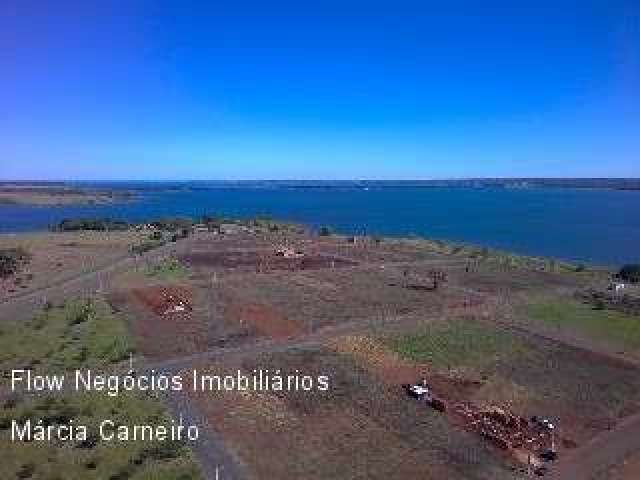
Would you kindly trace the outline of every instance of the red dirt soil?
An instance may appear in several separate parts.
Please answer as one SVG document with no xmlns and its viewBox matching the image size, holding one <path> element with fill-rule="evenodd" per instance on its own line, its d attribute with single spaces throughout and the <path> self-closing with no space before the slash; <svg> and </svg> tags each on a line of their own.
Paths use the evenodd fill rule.
<svg viewBox="0 0 640 480">
<path fill-rule="evenodd" d="M 345 259 L 323 255 L 307 255 L 302 257 L 290 258 L 275 255 L 275 253 L 270 251 L 248 250 L 239 250 L 235 251 L 199 252 L 194 252 L 181 256 L 180 260 L 193 267 L 209 267 L 231 269 L 244 268 L 263 271 L 274 270 L 310 270 L 324 268 L 352 266 L 357 265 L 357 262 L 350 261 Z"/>
<path fill-rule="evenodd" d="M 239 322 L 255 331 L 258 335 L 278 339 L 287 339 L 303 333 L 303 326 L 296 322 L 285 317 L 269 306 L 261 304 L 244 304 L 232 303 L 225 308 L 225 317 Z"/>
<path fill-rule="evenodd" d="M 198 352 L 208 349 L 209 334 L 207 325 L 189 311 L 177 313 L 165 313 L 167 305 L 165 299 L 165 294 L 181 299 L 190 305 L 191 293 L 187 288 L 180 286 L 154 287 L 137 288 L 127 292 L 117 292 L 109 295 L 109 303 L 117 310 L 134 311 L 139 310 L 140 314 L 131 315 L 129 319 L 139 349 L 145 356 L 156 359 L 166 359 Z"/>
<path fill-rule="evenodd" d="M 153 287 L 133 289 L 132 293 L 136 299 L 140 301 L 158 315 L 165 315 L 173 307 L 180 305 L 184 305 L 186 311 L 191 311 L 191 293 L 187 288 L 179 286 L 173 286 L 169 287 Z"/>
</svg>

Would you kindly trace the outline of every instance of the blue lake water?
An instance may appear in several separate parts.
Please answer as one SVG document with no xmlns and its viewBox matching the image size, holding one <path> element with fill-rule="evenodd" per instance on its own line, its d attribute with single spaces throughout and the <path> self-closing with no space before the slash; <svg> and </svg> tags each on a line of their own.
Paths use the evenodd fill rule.
<svg viewBox="0 0 640 480">
<path fill-rule="evenodd" d="M 103 216 L 133 221 L 142 221 L 165 216 L 198 216 L 206 213 L 243 217 L 262 215 L 303 223 L 313 227 L 328 225 L 341 232 L 399 236 L 416 235 L 488 246 L 522 253 L 611 266 L 640 261 L 640 191 L 627 191 L 586 189 L 426 188 L 400 187 L 394 188 L 246 188 L 212 188 L 178 191 L 146 190 L 136 201 L 102 206 L 31 207 L 23 206 L 0 206 L 0 232 L 13 232 L 41 230 L 65 218 Z"/>
</svg>

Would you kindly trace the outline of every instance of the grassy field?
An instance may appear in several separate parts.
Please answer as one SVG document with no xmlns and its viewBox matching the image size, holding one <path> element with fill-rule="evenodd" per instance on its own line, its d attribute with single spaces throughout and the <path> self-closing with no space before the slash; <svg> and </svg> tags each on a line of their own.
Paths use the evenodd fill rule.
<svg viewBox="0 0 640 480">
<path fill-rule="evenodd" d="M 147 267 L 145 271 L 145 275 L 154 279 L 171 281 L 169 280 L 176 280 L 185 278 L 189 273 L 189 269 L 177 259 L 168 258 L 162 260 L 158 263 Z"/>
<path fill-rule="evenodd" d="M 4 370 L 15 368 L 30 368 L 37 371 L 58 371 L 86 367 L 105 366 L 125 359 L 133 348 L 133 343 L 123 322 L 111 314 L 111 310 L 101 299 L 70 301 L 61 306 L 54 306 L 44 309 L 27 323 L 7 323 L 0 325 L 0 367 Z"/>
<path fill-rule="evenodd" d="M 71 394 L 60 397 L 43 397 L 7 400 L 0 412 L 0 450 L 2 454 L 1 479 L 27 478 L 77 480 L 119 479 L 142 480 L 187 480 L 200 478 L 198 468 L 185 444 L 178 441 L 164 441 L 106 442 L 101 440 L 98 433 L 98 424 L 105 419 L 111 419 L 118 425 L 146 425 L 169 424 L 169 420 L 159 402 L 141 394 L 122 394 L 117 397 L 109 397 L 102 394 Z M 56 442 L 31 442 L 11 441 L 10 433 L 11 423 L 14 419 L 18 421 L 42 419 L 44 424 L 57 424 L 73 420 L 74 425 L 87 425 L 89 434 L 86 441 Z"/>
<path fill-rule="evenodd" d="M 526 353 L 527 347 L 525 343 L 509 334 L 497 329 L 488 328 L 483 324 L 460 320 L 458 321 L 440 322 L 429 325 L 416 334 L 387 338 L 387 344 L 395 351 L 403 356 L 416 362 L 427 362 L 439 368 L 452 368 L 469 367 L 480 370 L 494 364 L 502 358 L 512 358 L 516 355 Z"/>
<path fill-rule="evenodd" d="M 597 341 L 603 341 L 626 351 L 640 354 L 640 317 L 634 316 L 611 310 L 596 310 L 592 306 L 580 303 L 572 299 L 564 299 L 560 300 L 542 300 L 530 303 L 520 308 L 520 312 L 533 321 L 540 322 L 547 326 L 562 330 L 572 331 L 586 336 Z"/>
</svg>

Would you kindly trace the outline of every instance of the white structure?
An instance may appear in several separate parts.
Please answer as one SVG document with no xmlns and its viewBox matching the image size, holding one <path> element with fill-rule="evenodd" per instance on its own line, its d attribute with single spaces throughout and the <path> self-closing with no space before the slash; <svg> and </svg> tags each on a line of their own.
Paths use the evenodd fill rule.
<svg viewBox="0 0 640 480">
<path fill-rule="evenodd" d="M 616 294 L 621 292 L 622 291 L 626 288 L 626 284 L 624 283 L 619 282 L 615 282 L 611 284 L 608 289 L 611 290 L 613 290 Z"/>
</svg>

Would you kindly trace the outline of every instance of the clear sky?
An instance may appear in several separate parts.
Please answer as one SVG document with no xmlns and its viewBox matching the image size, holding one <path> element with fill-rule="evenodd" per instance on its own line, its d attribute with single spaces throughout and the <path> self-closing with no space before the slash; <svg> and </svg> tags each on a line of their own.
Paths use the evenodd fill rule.
<svg viewBox="0 0 640 480">
<path fill-rule="evenodd" d="M 0 4 L 0 179 L 412 179 L 511 176 L 640 176 L 640 4 L 639 0 L 460 2 L 401 1 L 210 1 L 60 1 L 3 0 Z"/>
</svg>

